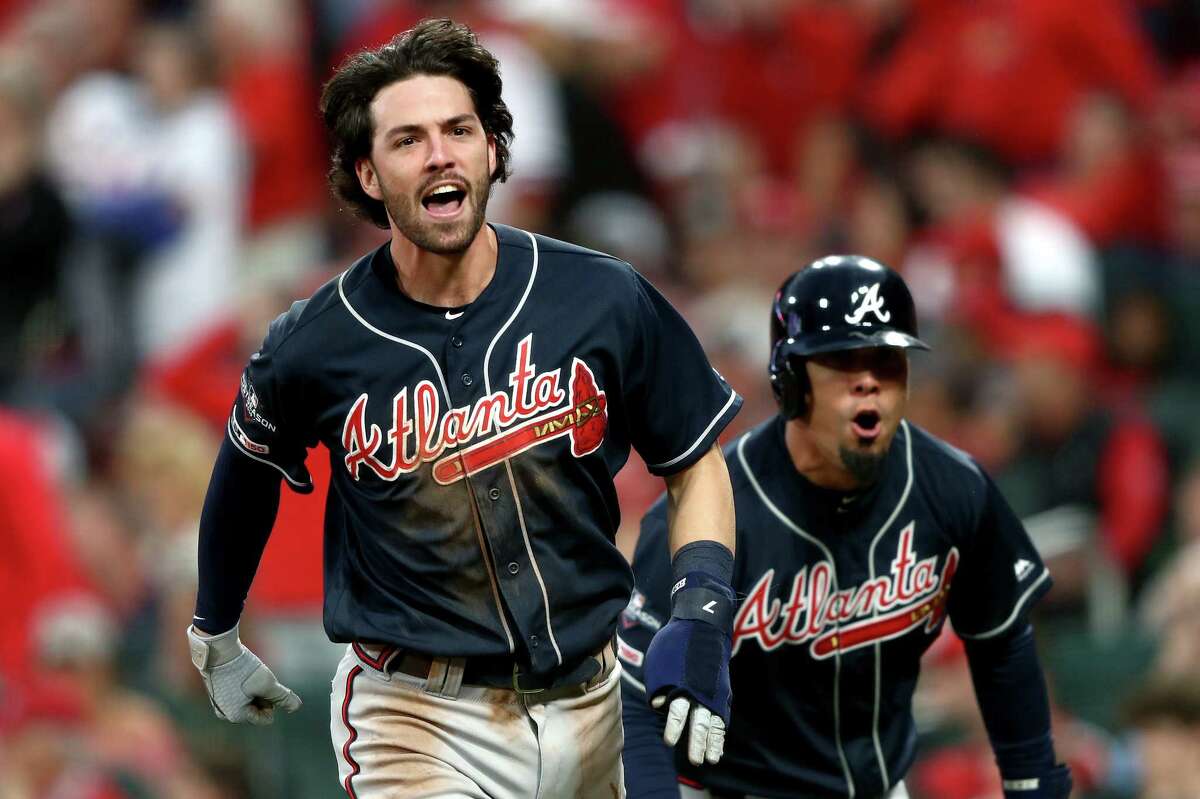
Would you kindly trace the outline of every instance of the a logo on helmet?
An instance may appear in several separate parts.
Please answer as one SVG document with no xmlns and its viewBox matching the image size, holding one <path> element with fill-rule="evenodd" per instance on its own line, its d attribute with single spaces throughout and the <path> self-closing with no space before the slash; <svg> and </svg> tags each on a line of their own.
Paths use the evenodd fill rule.
<svg viewBox="0 0 1200 799">
<path fill-rule="evenodd" d="M 850 324 L 861 324 L 868 313 L 873 313 L 880 322 L 887 323 L 890 319 L 890 312 L 883 310 L 884 299 L 878 295 L 880 283 L 876 283 L 869 286 L 863 286 L 851 293 L 851 303 L 860 303 L 853 313 L 844 315 L 845 321 Z"/>
</svg>

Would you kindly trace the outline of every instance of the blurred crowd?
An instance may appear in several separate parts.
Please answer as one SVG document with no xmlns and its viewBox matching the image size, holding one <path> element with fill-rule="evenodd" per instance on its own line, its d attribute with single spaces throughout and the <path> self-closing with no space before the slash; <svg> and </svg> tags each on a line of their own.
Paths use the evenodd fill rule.
<svg viewBox="0 0 1200 799">
<path fill-rule="evenodd" d="M 1194 424 L 1200 362 L 1200 5 L 1185 0 L 225 0 L 0 0 L 0 799 L 218 799 L 339 796 L 327 734 L 327 686 L 337 654 L 320 633 L 320 528 L 329 457 L 315 450 L 308 460 L 319 490 L 308 498 L 286 493 L 241 632 L 308 703 L 297 716 L 250 733 L 212 719 L 182 635 L 195 597 L 197 525 L 208 476 L 243 365 L 273 317 L 386 237 L 338 206 L 325 188 L 326 146 L 315 105 L 320 85 L 348 53 L 384 42 L 425 15 L 468 21 L 501 62 L 506 99 L 515 116 L 514 177 L 494 190 L 488 217 L 617 254 L 646 274 L 684 311 L 720 371 L 747 400 L 729 438 L 775 412 L 766 379 L 769 302 L 782 279 L 809 259 L 833 252 L 860 252 L 900 269 L 912 287 L 932 354 L 913 356 L 910 419 L 972 453 L 993 473 L 1049 562 L 1057 584 L 1034 618 L 1056 705 L 1056 743 L 1074 767 L 1079 797 L 1197 799 L 1200 788 L 1200 428 Z M 945 635 L 928 657 L 917 703 L 925 753 L 907 780 L 914 799 L 993 799 L 1000 789 L 955 638 Z M 619 478 L 623 515 L 619 544 L 630 552 L 640 515 L 662 488 L 634 456 Z"/>
</svg>

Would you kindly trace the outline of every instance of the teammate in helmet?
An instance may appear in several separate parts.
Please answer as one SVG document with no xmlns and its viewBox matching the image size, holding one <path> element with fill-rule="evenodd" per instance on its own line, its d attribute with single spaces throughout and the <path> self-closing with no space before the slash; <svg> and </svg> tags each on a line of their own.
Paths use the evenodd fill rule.
<svg viewBox="0 0 1200 799">
<path fill-rule="evenodd" d="M 1020 522 L 975 460 L 905 420 L 909 349 L 930 349 L 920 338 L 911 294 L 899 274 L 862 256 L 831 256 L 812 263 L 783 282 L 772 308 L 770 380 L 781 411 L 726 448 L 736 502 L 737 544 L 733 586 L 740 599 L 732 633 L 732 718 L 721 762 L 697 767 L 663 745 L 661 721 L 645 709 L 641 670 L 647 645 L 667 615 L 672 584 L 666 541 L 666 506 L 661 499 L 645 516 L 633 563 L 637 588 L 618 628 L 618 656 L 624 663 L 625 770 L 629 796 L 794 797 L 907 797 L 903 779 L 915 756 L 916 731 L 911 706 L 921 655 L 939 635 L 947 616 L 966 647 L 981 711 L 995 752 L 1006 798 L 1014 799 L 1067 798 L 1072 783 L 1066 766 L 1056 765 L 1046 688 L 1026 614 L 1052 583 Z"/>
</svg>

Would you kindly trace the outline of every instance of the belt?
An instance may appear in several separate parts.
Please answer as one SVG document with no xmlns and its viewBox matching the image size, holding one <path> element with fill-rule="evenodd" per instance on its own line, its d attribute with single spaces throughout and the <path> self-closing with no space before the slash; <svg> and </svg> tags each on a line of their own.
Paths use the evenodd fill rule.
<svg viewBox="0 0 1200 799">
<path fill-rule="evenodd" d="M 615 664 L 614 644 L 607 643 L 598 651 L 569 668 L 560 668 L 548 674 L 537 674 L 524 671 L 512 658 L 491 656 L 469 658 L 434 656 L 402 649 L 393 646 L 354 642 L 352 646 L 359 659 L 369 666 L 385 674 L 399 673 L 426 680 L 427 684 L 440 686 L 430 692 L 454 698 L 462 684 L 505 689 L 542 701 L 583 693 L 601 683 L 611 672 Z"/>
</svg>

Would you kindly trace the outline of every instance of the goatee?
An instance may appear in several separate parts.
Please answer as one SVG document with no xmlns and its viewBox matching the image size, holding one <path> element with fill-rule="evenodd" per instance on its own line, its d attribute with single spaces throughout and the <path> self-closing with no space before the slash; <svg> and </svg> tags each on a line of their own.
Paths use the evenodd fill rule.
<svg viewBox="0 0 1200 799">
<path fill-rule="evenodd" d="M 886 452 L 878 454 L 858 451 L 842 445 L 839 449 L 841 459 L 844 466 L 861 486 L 871 485 L 877 481 L 882 471 L 886 455 Z"/>
</svg>

